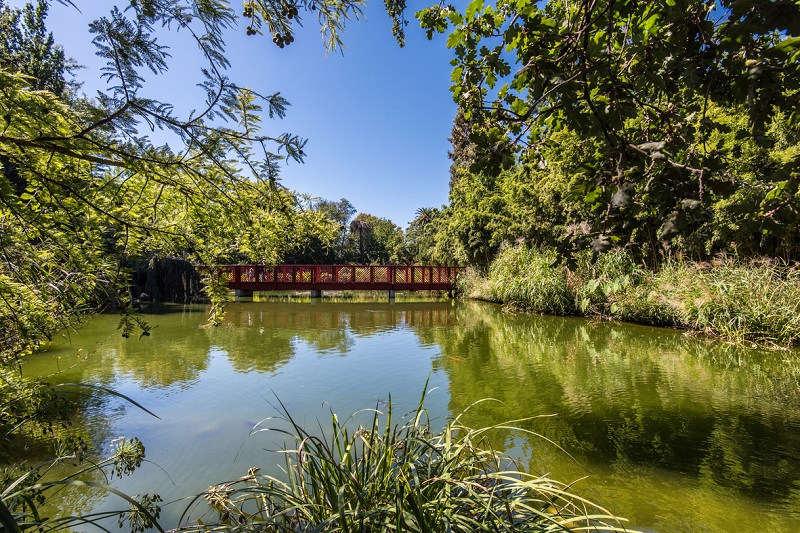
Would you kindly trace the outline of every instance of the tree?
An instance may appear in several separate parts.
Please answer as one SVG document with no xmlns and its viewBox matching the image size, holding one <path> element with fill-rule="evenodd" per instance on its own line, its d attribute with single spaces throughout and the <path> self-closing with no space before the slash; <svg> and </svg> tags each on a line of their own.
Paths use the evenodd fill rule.
<svg viewBox="0 0 800 533">
<path fill-rule="evenodd" d="M 596 243 L 614 243 L 603 234 L 629 241 L 641 219 L 658 220 L 656 240 L 680 241 L 684 245 L 705 240 L 704 232 L 717 204 L 748 188 L 757 193 L 747 201 L 757 209 L 738 219 L 754 223 L 759 234 L 785 235 L 792 232 L 798 221 L 800 157 L 797 152 L 763 157 L 756 185 L 736 173 L 744 141 L 765 148 L 776 147 L 781 123 L 795 129 L 800 121 L 800 6 L 792 0 L 667 0 L 659 3 L 630 0 L 557 1 L 503 0 L 491 5 L 475 0 L 462 12 L 445 5 L 433 6 L 416 14 L 429 34 L 449 31 L 447 45 L 455 51 L 452 94 L 472 125 L 469 138 L 476 148 L 476 169 L 494 175 L 520 161 L 546 164 L 542 154 L 559 132 L 570 131 L 595 142 L 598 148 L 581 162 L 584 179 L 573 192 L 605 214 L 594 228 Z M 745 116 L 744 123 L 722 117 Z"/>
<path fill-rule="evenodd" d="M 68 412 L 46 385 L 24 380 L 16 370 L 24 356 L 94 312 L 110 306 L 122 308 L 121 332 L 128 337 L 138 325 L 142 334 L 149 334 L 149 327 L 130 310 L 128 262 L 151 254 L 180 256 L 207 263 L 241 260 L 276 262 L 294 244 L 301 246 L 313 236 L 326 243 L 334 233 L 321 215 L 279 183 L 279 165 L 286 160 L 303 161 L 305 140 L 291 134 L 265 132 L 262 119 L 283 117 L 288 103 L 277 93 L 266 96 L 235 84 L 224 75 L 227 64 L 223 35 L 237 19 L 227 0 L 136 0 L 91 23 L 91 31 L 99 55 L 108 61 L 103 76 L 110 88 L 93 99 L 78 93 L 69 76 L 71 68 L 44 25 L 48 2 L 16 9 L 0 4 L 0 199 L 0 441 L 19 433 L 34 434 L 50 427 Z M 206 68 L 198 73 L 208 98 L 204 109 L 179 117 L 169 103 L 143 97 L 144 71 L 163 72 L 169 68 L 169 57 L 156 36 L 171 29 L 193 42 L 206 60 Z M 268 29 L 279 47 L 291 43 L 299 9 L 315 10 L 328 48 L 338 48 L 344 19 L 361 16 L 360 0 L 299 2 L 248 1 L 244 15 L 249 20 L 248 35 Z M 157 146 L 143 131 L 162 128 L 171 136 L 170 146 Z"/>
<path fill-rule="evenodd" d="M 451 148 L 448 155 L 452 162 L 450 169 L 450 188 L 452 189 L 460 177 L 460 174 L 466 170 L 474 163 L 475 157 L 475 151 L 473 143 L 469 139 L 472 127 L 471 121 L 467 120 L 463 109 L 459 108 L 455 116 L 450 138 Z"/>
<path fill-rule="evenodd" d="M 365 262 L 365 245 L 364 247 L 365 236 L 369 237 L 372 233 L 373 228 L 369 221 L 363 216 L 359 215 L 350 224 L 350 230 L 351 234 L 358 234 L 359 263 L 364 264 Z"/>
<path fill-rule="evenodd" d="M 0 65 L 12 72 L 22 72 L 32 77 L 30 88 L 34 90 L 47 90 L 59 96 L 63 95 L 68 84 L 67 75 L 75 68 L 65 58 L 63 49 L 55 44 L 52 33 L 46 30 L 45 21 L 48 11 L 48 3 L 43 0 L 39 0 L 35 4 L 27 4 L 21 9 L 15 9 L 6 5 L 4 1 L 0 0 L 0 54 Z"/>
</svg>

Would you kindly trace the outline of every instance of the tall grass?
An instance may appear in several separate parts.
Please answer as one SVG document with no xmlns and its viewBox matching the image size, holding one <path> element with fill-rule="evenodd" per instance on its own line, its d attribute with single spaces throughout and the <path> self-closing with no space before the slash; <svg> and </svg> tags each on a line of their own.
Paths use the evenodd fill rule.
<svg viewBox="0 0 800 533">
<path fill-rule="evenodd" d="M 558 265 L 554 252 L 520 247 L 505 249 L 495 261 L 485 277 L 475 276 L 467 280 L 465 295 L 550 314 L 573 314 L 618 319 L 633 322 L 685 328 L 731 339 L 787 348 L 800 342 L 800 269 L 775 261 L 763 260 L 745 262 L 722 258 L 709 264 L 675 260 L 667 262 L 654 272 L 635 263 L 625 250 L 613 250 L 603 255 L 595 262 L 589 261 L 588 255 L 580 256 L 576 267 L 570 270 Z"/>
<path fill-rule="evenodd" d="M 650 318 L 667 319 L 674 321 L 676 325 L 733 339 L 785 347 L 791 346 L 800 342 L 800 271 L 777 262 L 763 261 L 740 263 L 728 260 L 699 264 L 675 262 L 668 263 L 634 293 L 639 301 L 646 301 L 651 310 Z"/>
<path fill-rule="evenodd" d="M 573 312 L 573 303 L 567 287 L 566 270 L 555 265 L 558 259 L 554 251 L 545 249 L 528 248 L 521 245 L 504 249 L 491 266 L 485 280 L 473 277 L 467 281 L 468 285 L 464 293 L 471 297 L 509 304 L 515 307 L 531 311 L 553 314 L 568 314 Z"/>
<path fill-rule="evenodd" d="M 520 472 L 507 457 L 489 447 L 485 435 L 494 428 L 474 429 L 463 426 L 457 418 L 435 433 L 421 401 L 417 409 L 394 423 L 391 401 L 385 412 L 370 410 L 371 424 L 351 430 L 332 413 L 329 437 L 312 434 L 301 427 L 285 412 L 282 419 L 291 429 L 293 445 L 285 452 L 285 479 L 265 476 L 252 469 L 241 479 L 213 487 L 190 505 L 182 522 L 202 505 L 208 508 L 197 523 L 180 527 L 185 532 L 229 531 L 308 532 L 374 532 L 397 531 L 421 532 L 532 531 L 623 531 L 622 522 L 603 509 L 569 492 L 569 487 L 549 479 Z"/>
</svg>

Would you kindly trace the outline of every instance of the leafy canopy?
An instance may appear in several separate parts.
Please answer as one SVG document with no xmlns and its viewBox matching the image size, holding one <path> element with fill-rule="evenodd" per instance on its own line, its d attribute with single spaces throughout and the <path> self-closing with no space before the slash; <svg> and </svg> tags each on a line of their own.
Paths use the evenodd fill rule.
<svg viewBox="0 0 800 533">
<path fill-rule="evenodd" d="M 556 144 L 555 134 L 568 130 L 598 142 L 598 149 L 583 160 L 580 172 L 588 178 L 575 193 L 606 211 L 604 232 L 620 233 L 624 222 L 647 210 L 659 219 L 662 239 L 694 231 L 707 217 L 708 205 L 730 194 L 731 184 L 742 185 L 732 164 L 740 158 L 742 142 L 749 141 L 768 148 L 780 141 L 774 133 L 776 121 L 796 129 L 800 119 L 800 6 L 792 0 L 661 0 L 647 3 L 636 0 L 592 0 L 536 2 L 532 0 L 471 1 L 464 11 L 440 3 L 416 14 L 429 35 L 448 32 L 447 46 L 454 50 L 451 93 L 471 126 L 470 139 L 477 149 L 472 170 L 495 175 L 522 160 L 546 166 L 543 150 Z M 798 184 L 800 180 L 800 155 L 796 152 L 771 160 L 760 176 L 767 189 L 752 216 L 767 234 L 784 231 L 798 214 Z M 747 117 L 743 124 L 716 120 L 714 109 Z"/>
</svg>

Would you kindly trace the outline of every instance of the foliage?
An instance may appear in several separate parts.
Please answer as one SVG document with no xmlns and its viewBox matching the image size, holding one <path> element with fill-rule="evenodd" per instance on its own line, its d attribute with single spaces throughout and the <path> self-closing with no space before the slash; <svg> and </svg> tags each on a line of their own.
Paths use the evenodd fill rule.
<svg viewBox="0 0 800 533">
<path fill-rule="evenodd" d="M 573 312 L 572 302 L 567 289 L 566 269 L 555 266 L 557 256 L 553 250 L 530 248 L 523 246 L 505 248 L 492 264 L 488 272 L 483 294 L 485 299 L 506 303 L 516 308 L 561 315 Z"/>
<path fill-rule="evenodd" d="M 619 313 L 619 308 L 614 297 L 633 284 L 640 283 L 646 275 L 644 269 L 640 266 L 635 264 L 630 254 L 624 250 L 617 248 L 602 254 L 594 264 L 588 254 L 584 254 L 573 277 L 572 288 L 575 294 L 575 304 L 580 313 L 590 315 L 615 315 Z"/>
<path fill-rule="evenodd" d="M 657 273 L 644 279 L 642 283 L 631 290 L 618 302 L 616 315 L 623 319 L 654 323 L 668 323 L 737 340 L 782 347 L 788 347 L 798 343 L 800 331 L 800 277 L 797 270 L 775 261 L 764 260 L 745 263 L 722 259 L 712 263 L 692 264 L 679 261 L 669 262 Z"/>
<path fill-rule="evenodd" d="M 390 220 L 365 213 L 359 213 L 351 223 L 349 236 L 351 249 L 349 260 L 359 262 L 363 264 L 376 264 L 399 263 L 404 262 L 405 243 L 403 231 Z"/>
<path fill-rule="evenodd" d="M 120 529 L 128 523 L 131 533 L 135 533 L 155 527 L 162 531 L 157 521 L 160 513 L 159 496 L 146 494 L 130 497 L 109 486 L 109 479 L 130 475 L 144 460 L 145 448 L 137 438 L 118 437 L 111 442 L 112 455 L 98 462 L 86 461 L 84 450 L 61 456 L 33 468 L 23 473 L 3 472 L 2 480 L 4 489 L 0 493 L 0 522 L 5 530 L 19 533 L 25 531 L 56 531 L 92 525 L 103 529 L 102 520 L 116 515 Z M 42 515 L 42 507 L 62 499 L 64 489 L 78 489 L 87 487 L 118 496 L 129 504 L 129 510 L 49 518 Z M 48 479 L 48 473 L 64 464 L 71 469 L 71 474 L 54 481 Z M 104 482 L 94 481 L 98 478 L 103 478 Z"/>
<path fill-rule="evenodd" d="M 555 251 L 519 246 L 503 249 L 485 276 L 474 273 L 464 279 L 466 296 L 513 305 L 517 308 L 557 315 L 568 314 L 605 317 L 639 323 L 683 328 L 739 341 L 786 348 L 796 345 L 800 336 L 800 287 L 797 268 L 772 260 L 737 261 L 723 258 L 710 263 L 695 263 L 677 259 L 665 262 L 657 271 L 642 268 L 626 250 L 615 249 L 603 254 L 593 263 L 589 253 L 584 253 L 573 270 L 560 265 Z"/>
<path fill-rule="evenodd" d="M 26 73 L 33 77 L 31 88 L 35 90 L 47 90 L 59 96 L 63 95 L 67 87 L 66 75 L 74 68 L 65 58 L 64 50 L 55 45 L 53 34 L 46 31 L 45 21 L 48 10 L 48 2 L 39 0 L 35 4 L 27 4 L 21 9 L 13 9 L 0 0 L 0 53 L 3 65 L 10 70 Z"/>
<path fill-rule="evenodd" d="M 357 212 L 348 199 L 342 198 L 337 201 L 333 201 L 322 199 L 309 202 L 311 211 L 319 218 L 318 225 L 324 227 L 325 231 L 318 228 L 303 242 L 297 242 L 288 250 L 283 259 L 284 263 L 307 264 L 340 264 L 346 261 L 345 257 L 348 239 L 348 228 L 351 217 Z"/>
<path fill-rule="evenodd" d="M 207 324 L 213 326 L 217 326 L 221 324 L 225 314 L 225 304 L 228 300 L 228 289 L 227 284 L 228 280 L 223 278 L 212 271 L 204 280 L 204 291 L 209 300 L 210 304 L 209 316 Z"/>
<path fill-rule="evenodd" d="M 586 223 L 595 249 L 634 243 L 655 258 L 664 240 L 695 257 L 710 257 L 720 250 L 765 253 L 785 252 L 781 241 L 795 243 L 799 216 L 797 195 L 800 171 L 797 147 L 800 118 L 800 61 L 800 8 L 795 1 L 705 0 L 670 0 L 659 2 L 616 0 L 580 2 L 508 0 L 492 3 L 474 0 L 462 11 L 441 3 L 416 13 L 427 33 L 448 32 L 447 46 L 454 50 L 452 94 L 470 128 L 469 140 L 474 151 L 470 172 L 492 178 L 520 163 L 546 170 L 551 164 L 555 147 L 576 161 L 575 172 L 566 175 L 572 196 L 565 204 L 585 203 L 592 215 L 573 223 Z M 572 154 L 561 134 L 575 131 L 593 149 Z M 482 244 L 492 249 L 491 238 L 483 238 Z"/>
<path fill-rule="evenodd" d="M 209 509 L 197 524 L 180 527 L 181 531 L 225 531 L 233 528 L 244 531 L 432 531 L 574 531 L 588 529 L 599 531 L 622 531 L 621 522 L 604 510 L 569 492 L 569 487 L 545 478 L 519 471 L 509 458 L 487 446 L 487 434 L 496 429 L 514 429 L 505 424 L 479 429 L 466 428 L 457 417 L 435 432 L 421 401 L 417 409 L 395 423 L 391 401 L 385 413 L 375 409 L 353 415 L 370 416 L 371 423 L 350 430 L 350 419 L 342 423 L 333 412 L 329 432 L 324 435 L 313 434 L 298 425 L 284 408 L 281 420 L 289 429 L 259 427 L 256 432 L 272 430 L 291 435 L 295 442 L 285 451 L 287 480 L 261 475 L 253 467 L 243 478 L 209 488 L 203 496 Z M 188 517 L 193 510 L 191 506 L 183 515 Z"/>
</svg>

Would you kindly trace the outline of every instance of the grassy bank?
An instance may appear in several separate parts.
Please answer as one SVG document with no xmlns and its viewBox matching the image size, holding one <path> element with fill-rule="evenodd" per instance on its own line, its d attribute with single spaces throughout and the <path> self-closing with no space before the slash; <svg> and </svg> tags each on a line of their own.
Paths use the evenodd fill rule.
<svg viewBox="0 0 800 533">
<path fill-rule="evenodd" d="M 727 259 L 706 263 L 671 260 L 654 272 L 636 264 L 623 249 L 606 253 L 593 263 L 587 256 L 580 259 L 575 267 L 569 268 L 560 264 L 555 252 L 518 246 L 504 250 L 492 264 L 485 277 L 473 273 L 463 279 L 463 292 L 469 297 L 506 304 L 520 309 L 547 314 L 593 316 L 646 324 L 683 328 L 739 341 L 747 341 L 779 347 L 790 347 L 800 342 L 800 269 L 769 260 L 738 262 Z"/>
</svg>

